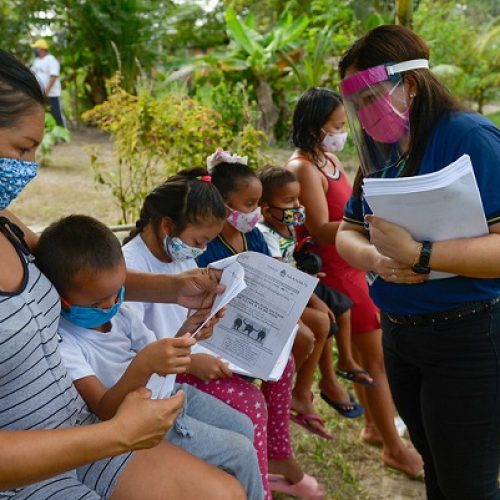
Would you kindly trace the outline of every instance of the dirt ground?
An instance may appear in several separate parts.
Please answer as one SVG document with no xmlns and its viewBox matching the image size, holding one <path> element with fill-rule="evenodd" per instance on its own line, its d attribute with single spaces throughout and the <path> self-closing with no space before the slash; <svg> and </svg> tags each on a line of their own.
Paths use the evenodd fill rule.
<svg viewBox="0 0 500 500">
<path fill-rule="evenodd" d="M 358 438 L 362 425 L 361 419 L 351 420 L 341 417 L 321 401 L 316 406 L 334 436 L 334 442 L 327 442 L 294 426 L 294 447 L 300 462 L 308 473 L 313 474 L 327 489 L 327 500 L 405 500 L 426 498 L 423 483 L 410 480 L 401 474 L 391 472 L 382 465 L 381 450 L 361 443 Z M 95 217 L 110 225 L 116 224 L 119 219 L 119 211 L 108 190 L 101 186 L 96 186 L 89 160 L 88 148 L 95 144 L 100 148 L 101 159 L 112 166 L 113 160 L 112 146 L 106 135 L 92 129 L 86 129 L 73 133 L 72 143 L 55 146 L 48 166 L 41 168 L 38 176 L 11 206 L 12 211 L 35 230 L 39 230 L 59 217 L 73 213 L 84 213 Z M 279 160 L 285 159 L 289 151 L 280 150 L 275 153 Z M 276 499 L 288 498 L 276 494 Z"/>
</svg>

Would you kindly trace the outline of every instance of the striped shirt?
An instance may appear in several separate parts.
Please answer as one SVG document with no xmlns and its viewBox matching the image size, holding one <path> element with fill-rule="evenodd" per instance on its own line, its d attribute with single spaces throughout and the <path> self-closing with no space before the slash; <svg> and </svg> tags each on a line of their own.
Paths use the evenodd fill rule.
<svg viewBox="0 0 500 500">
<path fill-rule="evenodd" d="M 4 233 L 14 245 L 22 261 L 24 269 L 24 279 L 20 289 L 15 292 L 0 292 L 0 430 L 54 429 L 93 423 L 98 420 L 89 410 L 75 388 L 62 363 L 58 347 L 58 335 L 57 330 L 60 311 L 60 299 L 54 287 L 35 265 L 32 257 L 16 239 L 5 229 Z M 24 493 L 40 485 L 34 498 L 52 498 L 63 484 L 66 489 L 69 481 L 74 487 L 81 486 L 86 489 L 77 479 L 79 469 L 25 489 L 0 492 L 0 497 L 29 498 Z M 126 463 L 128 454 L 107 460 L 108 464 L 117 460 L 109 472 L 114 479 L 103 488 L 111 493 L 111 485 L 118 476 L 118 472 Z M 104 467 L 101 460 L 98 473 L 103 480 Z M 0 230 L 6 223 L 5 218 L 0 219 Z M 98 495 L 85 498 L 104 498 L 106 495 Z M 88 472 L 91 466 L 85 468 L 87 476 L 93 476 Z"/>
</svg>

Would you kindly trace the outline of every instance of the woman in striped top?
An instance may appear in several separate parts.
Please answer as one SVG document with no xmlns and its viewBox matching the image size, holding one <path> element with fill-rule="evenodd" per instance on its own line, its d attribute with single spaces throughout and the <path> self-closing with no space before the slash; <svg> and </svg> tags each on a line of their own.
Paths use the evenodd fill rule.
<svg viewBox="0 0 500 500">
<path fill-rule="evenodd" d="M 57 327 L 60 309 L 59 298 L 53 286 L 34 265 L 30 250 L 36 245 L 36 236 L 25 228 L 27 243 L 16 219 L 5 209 L 36 173 L 35 151 L 43 136 L 44 120 L 44 99 L 34 75 L 9 53 L 0 50 L 0 387 L 0 447 L 2 454 L 0 465 L 0 498 L 72 499 L 143 498 L 146 487 L 150 498 L 199 498 L 203 494 L 209 498 L 228 499 L 245 498 L 241 486 L 231 477 L 163 441 L 164 434 L 172 423 L 182 403 L 182 395 L 163 401 L 152 401 L 146 388 L 129 394 L 113 419 L 102 423 L 90 412 L 74 388 L 62 364 L 58 349 Z M 153 298 L 163 289 L 168 298 L 176 297 L 174 289 L 180 281 L 185 304 L 194 303 L 207 284 L 194 274 L 171 283 L 161 280 L 148 298 Z M 143 278 L 136 274 L 130 281 L 131 288 Z M 156 282 L 151 277 L 148 286 Z"/>
</svg>

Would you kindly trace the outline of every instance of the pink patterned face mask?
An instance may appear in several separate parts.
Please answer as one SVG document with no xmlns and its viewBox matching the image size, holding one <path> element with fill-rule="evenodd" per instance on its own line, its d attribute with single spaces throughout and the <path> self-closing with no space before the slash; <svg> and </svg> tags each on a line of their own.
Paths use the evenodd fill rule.
<svg viewBox="0 0 500 500">
<path fill-rule="evenodd" d="M 249 213 L 246 213 L 235 210 L 230 207 L 228 207 L 231 211 L 230 215 L 226 219 L 234 228 L 243 233 L 247 233 L 254 229 L 261 217 L 261 210 L 259 206 L 253 211 Z"/>
<path fill-rule="evenodd" d="M 362 107 L 357 111 L 358 118 L 363 128 L 369 136 L 371 136 L 375 141 L 386 144 L 393 144 L 400 140 L 409 130 L 409 114 L 408 110 L 401 112 L 397 111 L 392 104 L 390 94 L 380 97 L 370 104 Z"/>
</svg>

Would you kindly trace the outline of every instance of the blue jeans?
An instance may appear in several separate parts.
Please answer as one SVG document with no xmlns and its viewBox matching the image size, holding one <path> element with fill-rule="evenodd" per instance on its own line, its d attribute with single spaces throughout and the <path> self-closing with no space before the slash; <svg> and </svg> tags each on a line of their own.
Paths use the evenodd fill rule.
<svg viewBox="0 0 500 500">
<path fill-rule="evenodd" d="M 382 313 L 383 343 L 386 368 L 392 393 L 397 409 L 407 426 L 413 443 L 422 456 L 425 464 L 425 477 L 428 500 L 446 499 L 465 500 L 500 499 L 498 480 L 500 460 L 500 308 L 498 304 L 487 311 L 456 319 L 423 326 L 413 326 L 394 324 Z"/>
<path fill-rule="evenodd" d="M 185 403 L 174 424 L 167 434 L 167 441 L 185 450 L 209 463 L 226 471 L 238 479 L 244 487 L 249 500 L 262 500 L 264 496 L 262 480 L 255 450 L 253 444 L 253 424 L 247 416 L 239 412 L 217 399 L 187 384 L 175 384 L 174 392 L 182 389 L 185 394 Z"/>
</svg>

